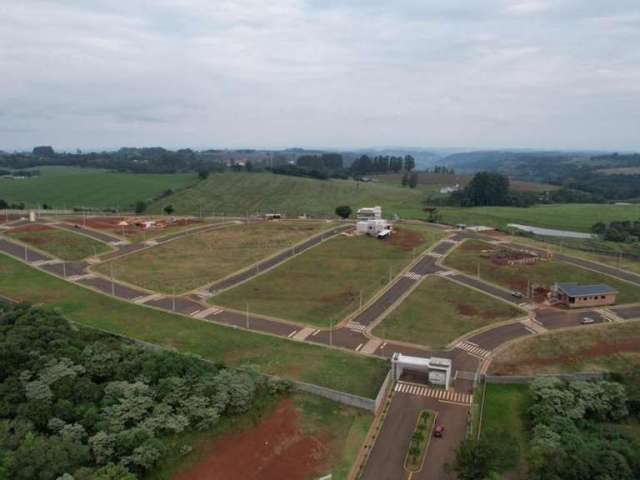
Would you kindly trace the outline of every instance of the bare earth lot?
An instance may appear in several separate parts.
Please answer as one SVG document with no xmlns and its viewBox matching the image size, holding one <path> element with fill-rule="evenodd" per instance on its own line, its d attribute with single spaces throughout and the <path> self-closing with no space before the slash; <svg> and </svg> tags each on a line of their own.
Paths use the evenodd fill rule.
<svg viewBox="0 0 640 480">
<path fill-rule="evenodd" d="M 341 236 L 331 239 L 274 269 L 247 282 L 212 298 L 211 303 L 244 310 L 248 301 L 250 311 L 323 327 L 335 324 L 359 307 L 361 290 L 363 303 L 388 282 L 390 272 L 393 277 L 413 259 L 414 250 L 420 252 L 442 237 L 442 232 L 427 227 L 403 225 L 397 228 L 397 232 L 387 242 L 366 236 L 353 237 Z"/>
<path fill-rule="evenodd" d="M 257 222 L 247 224 L 227 226 L 216 230 L 195 234 L 100 265 L 95 270 L 109 276 L 112 270 L 115 278 L 156 291 L 167 293 L 188 291 L 227 276 L 329 227 L 328 223 L 318 222 Z"/>
<path fill-rule="evenodd" d="M 371 415 L 364 411 L 342 405 L 311 395 L 297 394 L 278 402 L 274 409 L 252 424 L 237 428 L 197 445 L 194 459 L 171 476 L 171 480 L 228 480 L 232 479 L 255 480 L 299 480 L 314 479 L 331 473 L 334 480 L 346 479 L 348 472 L 371 421 Z"/>
<path fill-rule="evenodd" d="M 490 324 L 510 319 L 523 314 L 520 310 L 496 299 L 441 277 L 428 277 L 387 317 L 375 328 L 373 333 L 382 338 L 416 343 L 435 348 L 442 347 L 463 334 Z"/>
</svg>

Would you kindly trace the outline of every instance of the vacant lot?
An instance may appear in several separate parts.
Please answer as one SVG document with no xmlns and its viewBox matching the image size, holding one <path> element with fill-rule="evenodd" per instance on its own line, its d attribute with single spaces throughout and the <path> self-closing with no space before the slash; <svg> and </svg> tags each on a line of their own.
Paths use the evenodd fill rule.
<svg viewBox="0 0 640 480">
<path fill-rule="evenodd" d="M 47 225 L 32 224 L 14 228 L 7 232 L 7 236 L 31 245 L 60 259 L 70 261 L 74 261 L 105 252 L 110 250 L 110 247 L 103 243 L 83 235 L 46 226 Z"/>
<path fill-rule="evenodd" d="M 387 317 L 375 328 L 373 333 L 382 338 L 416 343 L 435 348 L 443 347 L 463 334 L 490 324 L 506 320 L 523 314 L 518 309 L 481 293 L 440 277 L 428 277 Z"/>
<path fill-rule="evenodd" d="M 471 225 L 486 225 L 496 227 L 505 227 L 509 223 L 525 224 L 540 227 L 589 232 L 593 224 L 600 221 L 607 223 L 616 220 L 637 220 L 640 216 L 640 205 L 579 204 L 555 204 L 553 205 L 540 205 L 527 208 L 505 207 L 484 207 L 462 208 L 446 207 L 440 209 L 444 222 L 454 225 L 460 223 Z"/>
<path fill-rule="evenodd" d="M 115 173 L 97 169 L 86 169 L 74 167 L 36 167 L 42 175 L 20 180 L 0 179 L 0 189 L 3 199 L 9 202 L 24 202 L 27 207 L 37 207 L 45 203 L 54 208 L 90 207 L 128 209 L 138 200 L 146 200 L 154 198 L 169 189 L 178 190 L 196 182 L 197 178 L 195 174 L 147 174 Z"/>
<path fill-rule="evenodd" d="M 100 265 L 95 270 L 110 276 L 112 268 L 114 277 L 152 290 L 167 293 L 187 291 L 225 277 L 329 227 L 326 223 L 322 222 L 257 222 L 223 227 L 218 230 L 195 234 Z"/>
<path fill-rule="evenodd" d="M 349 180 L 321 180 L 264 173 L 238 173 L 228 172 L 220 174 L 211 174 L 207 180 L 155 203 L 151 207 L 151 211 L 159 213 L 164 205 L 171 203 L 179 214 L 197 214 L 202 210 L 205 215 L 224 213 L 228 215 L 244 215 L 257 212 L 281 212 L 293 217 L 306 213 L 313 216 L 334 217 L 336 205 L 349 205 L 354 209 L 369 206 L 380 205 L 389 218 L 394 212 L 405 218 L 421 218 L 425 216 L 421 209 L 425 194 L 418 189 L 412 189 L 378 183 L 366 183 Z"/>
<path fill-rule="evenodd" d="M 528 409 L 530 405 L 529 385 L 501 384 L 486 384 L 485 398 L 482 422 L 482 434 L 488 434 L 492 432 L 509 432 L 517 439 L 520 449 L 520 467 L 518 472 L 513 472 L 505 478 L 527 478 L 524 474 L 525 459 L 528 448 L 528 435 L 526 421 Z"/>
<path fill-rule="evenodd" d="M 389 272 L 393 277 L 412 260 L 414 251 L 419 252 L 432 244 L 444 235 L 439 231 L 418 226 L 400 226 L 394 236 L 388 241 L 383 241 L 367 236 L 352 237 L 342 236 L 331 239 L 274 269 L 250 281 L 211 299 L 211 303 L 243 309 L 248 301 L 251 311 L 323 327 L 336 323 L 359 307 L 361 291 L 363 303 L 389 281 Z"/>
<path fill-rule="evenodd" d="M 634 321 L 626 323 L 607 324 L 580 328 L 555 333 L 529 337 L 521 341 L 514 343 L 496 355 L 490 369 L 491 374 L 508 375 L 551 373 L 583 371 L 613 371 L 621 373 L 636 371 L 640 368 L 640 322 Z"/>
<path fill-rule="evenodd" d="M 364 411 L 338 404 L 322 398 L 304 394 L 295 394 L 280 401 L 266 411 L 262 417 L 251 422 L 245 421 L 214 437 L 197 443 L 194 451 L 177 470 L 175 464 L 167 465 L 166 472 L 150 475 L 151 479 L 193 480 L 212 479 L 279 480 L 283 479 L 302 480 L 321 477 L 330 473 L 335 480 L 346 480 L 348 472 L 363 441 L 371 420 L 371 415 Z"/>
<path fill-rule="evenodd" d="M 262 372 L 316 384 L 373 398 L 376 394 L 388 370 L 387 362 L 378 358 L 365 357 L 337 350 L 314 346 L 221 326 L 206 322 L 160 311 L 122 301 L 73 285 L 32 268 L 6 256 L 0 254 L 0 295 L 33 303 L 40 303 L 57 308 L 68 318 L 81 324 L 143 340 L 197 355 L 213 361 L 224 362 L 231 366 L 254 365 Z"/>
<path fill-rule="evenodd" d="M 476 275 L 479 267 L 480 277 L 487 281 L 495 283 L 509 289 L 513 289 L 526 292 L 528 282 L 542 284 L 549 287 L 557 282 L 574 282 L 582 284 L 605 283 L 619 290 L 618 303 L 628 303 L 637 302 L 640 297 L 640 288 L 628 283 L 588 270 L 583 269 L 555 261 L 545 261 L 530 265 L 503 266 L 494 264 L 491 260 L 491 253 L 498 247 L 485 242 L 474 240 L 468 240 L 446 257 L 445 264 L 471 275 Z"/>
</svg>

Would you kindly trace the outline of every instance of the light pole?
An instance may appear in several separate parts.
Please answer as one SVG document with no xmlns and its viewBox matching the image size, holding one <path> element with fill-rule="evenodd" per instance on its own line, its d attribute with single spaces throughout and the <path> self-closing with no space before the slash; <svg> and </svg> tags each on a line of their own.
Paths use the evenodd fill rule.
<svg viewBox="0 0 640 480">
<path fill-rule="evenodd" d="M 175 301 L 176 297 L 175 296 L 175 287 L 173 287 L 172 293 L 172 311 L 175 312 L 175 305 L 176 307 Z"/>
<path fill-rule="evenodd" d="M 330 346 L 334 345 L 333 344 L 333 319 L 330 319 L 330 329 L 329 334 Z"/>
<path fill-rule="evenodd" d="M 115 296 L 115 285 L 113 275 L 113 263 L 110 263 L 110 268 L 111 286 L 111 292 L 112 296 Z"/>
<path fill-rule="evenodd" d="M 246 306 L 246 328 L 248 329 L 250 328 L 249 323 L 249 305 L 247 301 Z"/>
</svg>

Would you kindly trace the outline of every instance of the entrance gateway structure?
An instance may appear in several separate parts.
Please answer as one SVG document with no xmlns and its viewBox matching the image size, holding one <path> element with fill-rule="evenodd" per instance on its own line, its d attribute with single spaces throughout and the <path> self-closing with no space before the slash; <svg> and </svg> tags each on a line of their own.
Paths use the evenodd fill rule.
<svg viewBox="0 0 640 480">
<path fill-rule="evenodd" d="M 450 383 L 452 364 L 451 360 L 446 358 L 432 357 L 429 358 L 404 355 L 400 353 L 394 353 L 392 357 L 392 377 L 394 381 L 399 381 L 404 370 L 409 370 L 413 372 L 427 373 L 429 383 L 442 386 L 448 388 Z"/>
</svg>

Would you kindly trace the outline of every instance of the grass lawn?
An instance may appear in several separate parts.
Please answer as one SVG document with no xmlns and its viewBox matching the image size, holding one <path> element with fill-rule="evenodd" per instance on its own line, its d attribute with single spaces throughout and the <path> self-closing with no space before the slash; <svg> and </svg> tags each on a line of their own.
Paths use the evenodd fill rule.
<svg viewBox="0 0 640 480">
<path fill-rule="evenodd" d="M 484 225 L 496 227 L 505 227 L 509 223 L 516 223 L 555 229 L 589 232 L 593 224 L 599 221 L 607 223 L 616 220 L 637 220 L 640 216 L 640 205 L 581 204 L 555 204 L 553 205 L 539 205 L 527 208 L 507 207 L 479 207 L 467 208 L 445 207 L 440 209 L 444 222 L 454 225 L 460 223 L 471 225 Z"/>
<path fill-rule="evenodd" d="M 88 207 L 129 209 L 137 200 L 150 200 L 168 189 L 179 190 L 197 182 L 196 173 L 174 174 L 140 174 L 111 172 L 98 169 L 57 166 L 35 167 L 40 172 L 40 176 L 19 180 L 0 179 L 0 190 L 5 201 L 11 202 L 24 202 L 27 207 L 36 207 L 44 203 L 54 208 Z"/>
<path fill-rule="evenodd" d="M 286 340 L 264 335 L 221 326 L 156 310 L 122 301 L 73 285 L 27 266 L 7 256 L 0 255 L 0 295 L 37 304 L 45 304 L 57 308 L 68 318 L 78 323 L 192 353 L 213 361 L 222 361 L 232 366 L 255 365 L 263 372 L 319 385 L 373 398 L 376 394 L 388 370 L 387 362 L 383 360 Z"/>
<path fill-rule="evenodd" d="M 266 463 L 276 460 L 283 455 L 282 449 L 291 448 L 293 437 L 311 437 L 322 441 L 323 446 L 321 450 L 307 442 L 308 447 L 314 448 L 314 459 L 318 462 L 323 473 L 331 473 L 334 480 L 346 480 L 350 469 L 363 442 L 373 417 L 369 412 L 340 404 L 323 398 L 303 393 L 293 393 L 284 398 L 280 397 L 268 397 L 262 400 L 249 414 L 237 417 L 223 417 L 220 423 L 210 431 L 178 435 L 168 438 L 169 454 L 158 467 L 144 476 L 148 480 L 169 480 L 176 474 L 183 471 L 188 472 L 193 466 L 206 461 L 208 457 L 219 455 L 216 447 L 231 435 L 242 436 L 235 439 L 267 435 L 271 436 L 265 440 L 273 446 L 273 455 L 263 459 Z M 285 457 L 280 461 L 283 468 L 290 461 L 292 466 L 308 460 L 304 458 Z M 186 457 L 179 454 L 182 445 L 190 445 L 194 448 Z M 260 466 L 252 462 L 250 468 L 257 472 Z M 291 415 L 291 419 L 278 419 L 283 415 Z M 283 431 L 283 427 L 292 429 L 295 433 Z M 265 424 L 271 426 L 271 431 L 266 431 Z"/>
<path fill-rule="evenodd" d="M 149 211 L 159 213 L 164 205 L 172 204 L 178 214 L 197 213 L 202 209 L 205 215 L 217 214 L 242 215 L 249 213 L 274 211 L 294 217 L 305 213 L 314 216 L 335 217 L 334 209 L 339 205 L 349 205 L 354 209 L 369 206 L 380 205 L 388 219 L 395 213 L 404 218 L 425 218 L 421 205 L 426 195 L 419 189 L 414 189 L 381 183 L 367 183 L 350 180 L 322 180 L 265 173 L 228 172 L 211 174 L 207 180 L 152 204 Z"/>
<path fill-rule="evenodd" d="M 444 236 L 442 232 L 428 227 L 401 225 L 389 241 L 383 241 L 367 236 L 351 237 L 341 236 L 331 239 L 292 259 L 272 270 L 232 289 L 213 297 L 211 303 L 239 309 L 245 309 L 245 301 L 249 300 L 251 311 L 321 327 L 327 327 L 338 322 L 359 307 L 361 290 L 364 303 L 388 282 L 390 269 L 393 277 L 413 259 L 413 248 L 420 252 Z"/>
<path fill-rule="evenodd" d="M 441 277 L 426 277 L 402 304 L 387 317 L 372 332 L 382 338 L 417 343 L 434 348 L 440 348 L 462 335 L 468 332 L 496 322 L 503 321 L 523 314 L 518 309 L 484 294 Z"/>
<path fill-rule="evenodd" d="M 491 259 L 491 252 L 501 247 L 477 240 L 468 240 L 447 256 L 445 263 L 449 266 L 472 275 L 476 275 L 479 265 L 481 278 L 509 289 L 513 289 L 526 292 L 528 282 L 543 284 L 549 287 L 557 282 L 574 282 L 582 284 L 605 283 L 618 290 L 617 303 L 621 304 L 637 302 L 640 297 L 640 288 L 631 284 L 608 276 L 553 260 L 540 262 L 532 265 L 525 265 L 505 266 L 494 264 Z"/>
<path fill-rule="evenodd" d="M 247 224 L 226 226 L 217 230 L 195 234 L 96 266 L 96 270 L 104 274 L 110 275 L 112 267 L 114 277 L 152 290 L 167 293 L 188 291 L 225 277 L 321 231 L 330 227 L 327 223 L 316 221 L 298 221 L 294 222 L 252 222 Z"/>
<path fill-rule="evenodd" d="M 508 239 L 518 243 L 530 245 L 540 248 L 549 249 L 555 252 L 602 263 L 614 267 L 623 269 L 640 274 L 640 243 L 635 243 L 631 244 L 625 243 L 613 242 L 596 239 L 585 240 L 579 239 L 562 239 L 554 237 L 548 237 L 548 241 L 543 241 L 541 237 L 531 238 L 523 236 L 513 236 Z"/>
<path fill-rule="evenodd" d="M 486 384 L 486 390 L 482 421 L 482 435 L 492 432 L 508 431 L 517 439 L 520 450 L 520 457 L 518 462 L 521 466 L 517 470 L 523 469 L 528 448 L 528 434 L 525 420 L 530 401 L 529 390 L 529 385 L 509 384 Z M 505 478 L 527 478 L 519 476 L 517 472 L 512 472 L 512 475 Z"/>
<path fill-rule="evenodd" d="M 42 225 L 26 225 L 6 232 L 7 236 L 28 244 L 63 260 L 72 261 L 78 260 L 111 250 L 110 246 L 83 235 Z"/>
<path fill-rule="evenodd" d="M 524 375 L 548 373 L 560 373 L 582 371 L 610 371 L 625 374 L 640 370 L 640 322 L 635 321 L 598 325 L 541 335 L 532 336 L 511 344 L 496 355 L 490 367 L 490 373 L 500 375 Z"/>
</svg>

